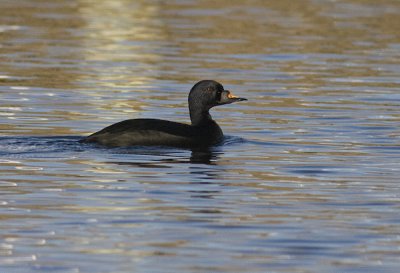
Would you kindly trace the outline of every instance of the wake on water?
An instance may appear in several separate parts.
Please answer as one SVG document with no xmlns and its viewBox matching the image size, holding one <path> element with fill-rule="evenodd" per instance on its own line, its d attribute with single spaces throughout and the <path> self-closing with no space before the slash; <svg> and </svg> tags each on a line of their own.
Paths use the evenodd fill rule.
<svg viewBox="0 0 400 273">
<path fill-rule="evenodd" d="M 108 148 L 93 144 L 86 144 L 77 142 L 83 137 L 81 136 L 5 136 L 0 138 L 0 156 L 4 158 L 20 158 L 27 157 L 25 158 L 56 157 L 63 157 L 70 153 L 83 152 L 97 153 L 102 152 L 117 154 L 130 154 L 134 153 L 143 154 L 160 154 L 161 151 L 167 152 L 182 151 L 181 149 L 164 147 L 130 147 Z M 225 136 L 223 142 L 219 145 L 210 148 L 210 151 L 216 152 L 220 150 L 225 146 L 235 145 L 245 142 L 245 140 L 239 137 L 233 136 Z"/>
</svg>

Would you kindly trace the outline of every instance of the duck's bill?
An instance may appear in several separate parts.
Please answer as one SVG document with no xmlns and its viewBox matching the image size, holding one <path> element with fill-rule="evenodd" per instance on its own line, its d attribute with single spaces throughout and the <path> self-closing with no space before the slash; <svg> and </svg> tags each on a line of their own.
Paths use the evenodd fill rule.
<svg viewBox="0 0 400 273">
<path fill-rule="evenodd" d="M 246 98 L 242 98 L 234 95 L 229 91 L 226 92 L 228 92 L 227 97 L 229 100 L 229 101 L 233 102 L 240 101 L 247 101 L 247 99 Z"/>
<path fill-rule="evenodd" d="M 236 97 L 235 98 L 231 98 L 235 101 L 247 101 L 247 99 L 246 98 Z"/>
</svg>

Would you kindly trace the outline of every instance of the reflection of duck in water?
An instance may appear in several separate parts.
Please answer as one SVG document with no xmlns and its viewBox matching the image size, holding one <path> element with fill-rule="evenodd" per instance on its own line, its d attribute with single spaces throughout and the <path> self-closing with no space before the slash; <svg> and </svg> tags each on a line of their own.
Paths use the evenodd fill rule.
<svg viewBox="0 0 400 273">
<path fill-rule="evenodd" d="M 233 95 L 228 90 L 224 90 L 223 86 L 218 82 L 210 80 L 204 80 L 195 84 L 190 91 L 188 101 L 191 121 L 191 125 L 164 120 L 156 119 L 132 119 L 119 122 L 105 128 L 81 140 L 81 142 L 90 143 L 97 143 L 102 145 L 115 147 L 120 146 L 128 146 L 139 145 L 148 146 L 153 145 L 183 147 L 190 147 L 207 146 L 216 144 L 222 140 L 223 136 L 223 132 L 216 122 L 211 117 L 209 111 L 212 107 L 246 100 L 245 98 L 240 98 Z"/>
</svg>

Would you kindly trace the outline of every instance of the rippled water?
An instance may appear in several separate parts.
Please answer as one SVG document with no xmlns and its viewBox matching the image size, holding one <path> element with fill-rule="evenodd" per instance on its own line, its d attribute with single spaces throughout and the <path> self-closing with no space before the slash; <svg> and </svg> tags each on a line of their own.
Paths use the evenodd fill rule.
<svg viewBox="0 0 400 273">
<path fill-rule="evenodd" d="M 345 0 L 341 1 L 199 1 L 97 1 L 3 0 L 0 7 L 0 272 L 350 272 L 397 272 L 400 265 L 400 149 L 400 76 L 400 3 L 396 1 Z M 216 79 L 238 95 L 247 97 L 249 101 L 213 109 L 212 114 L 226 134 L 224 143 L 205 151 L 139 147 L 110 149 L 77 143 L 80 138 L 114 122 L 129 118 L 159 118 L 188 122 L 187 94 L 192 85 L 202 79 Z"/>
</svg>

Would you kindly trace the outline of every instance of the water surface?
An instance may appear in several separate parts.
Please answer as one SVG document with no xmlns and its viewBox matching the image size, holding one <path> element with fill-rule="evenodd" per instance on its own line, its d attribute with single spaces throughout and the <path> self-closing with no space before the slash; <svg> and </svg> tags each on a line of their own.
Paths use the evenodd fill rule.
<svg viewBox="0 0 400 273">
<path fill-rule="evenodd" d="M 400 191 L 398 180 L 400 173 L 400 107 L 400 35 L 400 3 L 396 1 L 235 1 L 93 1 L 6 0 L 0 3 L 0 272 L 292 272 L 397 272 L 400 265 Z M 202 79 L 215 79 L 239 96 L 247 97 L 250 101 L 219 107 L 211 112 L 226 134 L 223 144 L 204 151 L 153 147 L 107 148 L 77 143 L 79 139 L 112 123 L 129 118 L 161 118 L 188 123 L 187 95 L 192 85 Z"/>
</svg>

